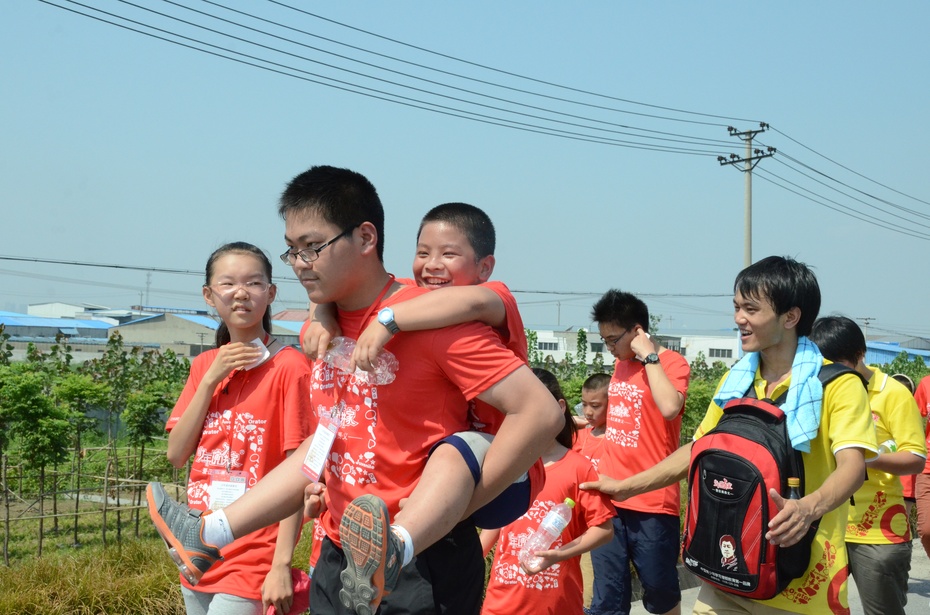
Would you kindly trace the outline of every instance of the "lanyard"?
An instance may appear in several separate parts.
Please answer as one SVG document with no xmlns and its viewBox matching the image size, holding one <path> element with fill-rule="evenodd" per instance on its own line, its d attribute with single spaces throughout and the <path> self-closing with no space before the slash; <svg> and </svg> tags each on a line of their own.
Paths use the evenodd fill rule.
<svg viewBox="0 0 930 615">
<path fill-rule="evenodd" d="M 368 308 L 361 322 L 363 328 L 368 322 L 374 309 L 378 306 L 389 290 L 395 281 L 395 276 L 392 274 L 388 274 L 389 278 L 386 284 L 372 304 Z"/>
</svg>

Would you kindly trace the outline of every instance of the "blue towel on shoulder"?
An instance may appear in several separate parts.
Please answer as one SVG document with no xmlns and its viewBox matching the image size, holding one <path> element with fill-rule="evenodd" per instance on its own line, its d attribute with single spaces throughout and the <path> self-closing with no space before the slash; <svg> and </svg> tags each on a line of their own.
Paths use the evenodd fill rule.
<svg viewBox="0 0 930 615">
<path fill-rule="evenodd" d="M 791 370 L 791 379 L 786 400 L 780 408 L 785 412 L 789 438 L 793 447 L 801 452 L 810 452 L 810 442 L 817 434 L 820 424 L 823 395 L 823 387 L 818 377 L 823 362 L 823 358 L 817 346 L 806 337 L 800 337 Z M 752 385 L 759 366 L 759 353 L 753 352 L 747 354 L 731 368 L 713 401 L 721 408 L 730 400 L 744 397 Z"/>
</svg>

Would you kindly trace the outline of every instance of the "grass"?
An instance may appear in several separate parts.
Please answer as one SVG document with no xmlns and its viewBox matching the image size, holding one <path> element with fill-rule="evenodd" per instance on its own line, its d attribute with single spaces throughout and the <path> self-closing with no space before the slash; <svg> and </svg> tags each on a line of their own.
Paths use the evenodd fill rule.
<svg viewBox="0 0 930 615">
<path fill-rule="evenodd" d="M 147 536 L 136 539 L 125 536 L 121 546 L 86 546 L 79 549 L 65 548 L 49 549 L 42 558 L 19 561 L 1 572 L 3 581 L 0 585 L 0 613 L 15 613 L 23 615 L 96 615 L 106 613 L 144 613 L 148 615 L 183 615 L 185 611 L 176 567 L 168 556 L 162 541 L 155 534 L 147 518 L 143 523 Z M 312 526 L 307 524 L 295 552 L 294 565 L 307 570 Z"/>
<path fill-rule="evenodd" d="M 157 539 L 125 540 L 121 547 L 93 547 L 64 552 L 56 552 L 51 555 L 18 564 L 4 571 L 2 587 L 0 591 L 0 612 L 27 615 L 96 615 L 102 613 L 144 613 L 152 615 L 183 615 L 185 611 L 179 588 L 177 570 L 166 553 L 162 542 Z"/>
</svg>

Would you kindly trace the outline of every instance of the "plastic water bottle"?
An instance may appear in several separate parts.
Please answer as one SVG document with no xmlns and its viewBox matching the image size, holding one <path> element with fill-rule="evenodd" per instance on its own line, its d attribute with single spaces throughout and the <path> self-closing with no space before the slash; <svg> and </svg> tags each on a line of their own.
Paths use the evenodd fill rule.
<svg viewBox="0 0 930 615">
<path fill-rule="evenodd" d="M 525 569 L 535 569 L 541 564 L 542 559 L 536 556 L 536 552 L 548 550 L 561 535 L 571 520 L 572 512 L 575 502 L 570 498 L 566 498 L 563 503 L 555 505 L 546 515 L 541 522 L 537 530 L 529 536 L 519 554 L 519 560 Z"/>
<path fill-rule="evenodd" d="M 396 372 L 399 364 L 395 356 L 390 351 L 382 350 L 373 363 L 375 369 L 374 373 L 365 371 L 356 367 L 354 375 L 358 382 L 376 385 L 386 385 L 394 381 Z M 350 361 L 357 342 L 351 338 L 340 336 L 333 339 L 324 357 L 323 361 L 333 366 L 336 370 L 348 374 Z"/>
</svg>

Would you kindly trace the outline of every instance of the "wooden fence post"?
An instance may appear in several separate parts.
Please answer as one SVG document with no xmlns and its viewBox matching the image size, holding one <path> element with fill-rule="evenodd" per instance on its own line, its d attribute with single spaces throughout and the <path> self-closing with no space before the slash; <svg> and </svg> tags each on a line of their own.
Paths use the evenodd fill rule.
<svg viewBox="0 0 930 615">
<path fill-rule="evenodd" d="M 4 562 L 5 566 L 9 567 L 9 547 L 10 525 L 10 516 L 9 493 L 7 478 L 7 463 L 8 459 L 6 453 L 2 457 L 2 478 L 3 491 L 4 507 L 5 511 L 4 516 L 4 524 L 5 530 L 3 544 L 3 548 Z"/>
</svg>

